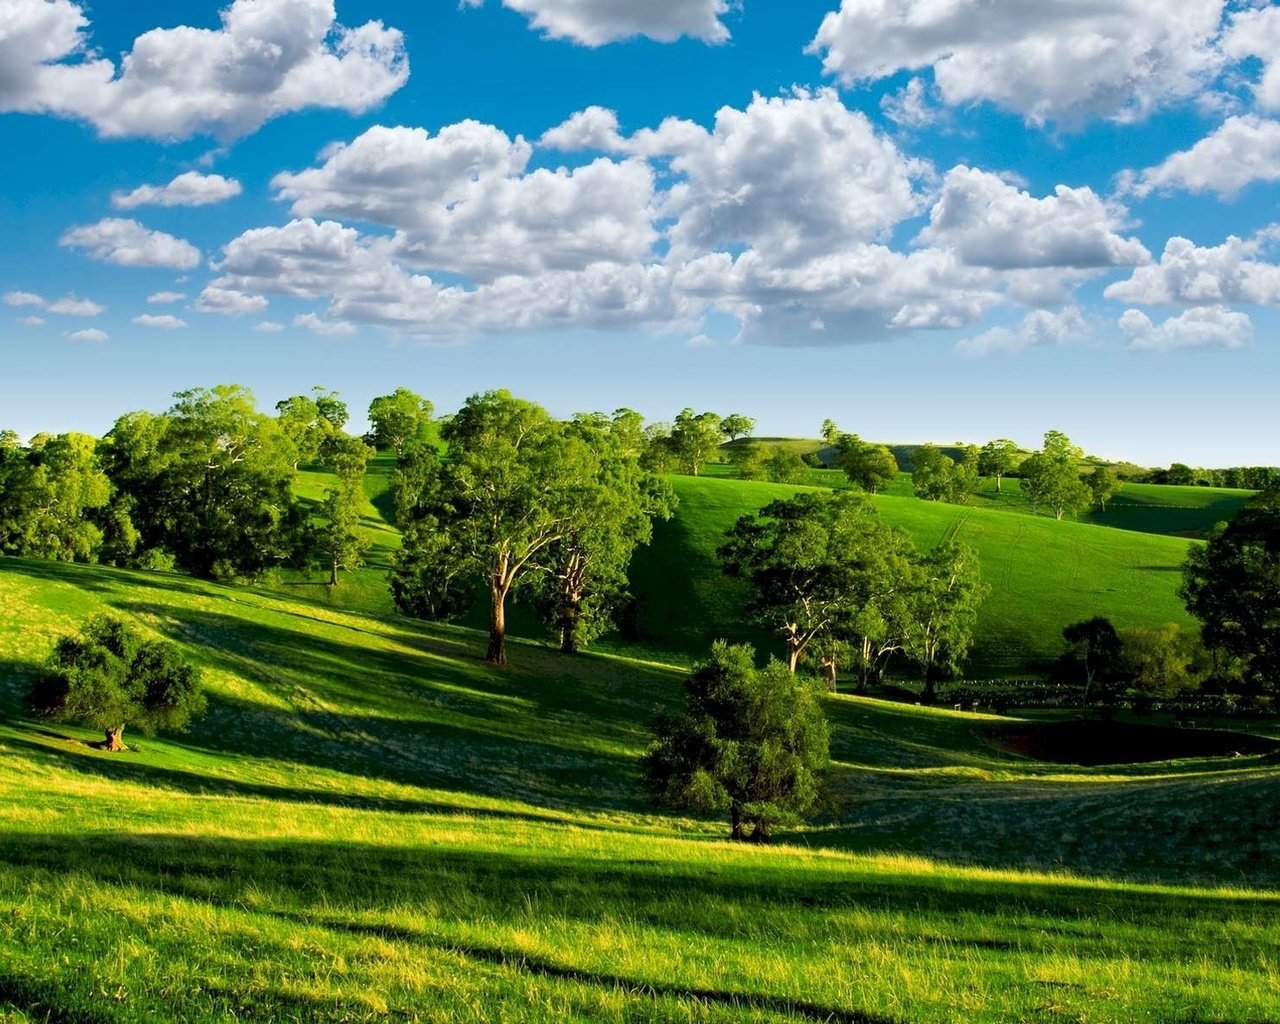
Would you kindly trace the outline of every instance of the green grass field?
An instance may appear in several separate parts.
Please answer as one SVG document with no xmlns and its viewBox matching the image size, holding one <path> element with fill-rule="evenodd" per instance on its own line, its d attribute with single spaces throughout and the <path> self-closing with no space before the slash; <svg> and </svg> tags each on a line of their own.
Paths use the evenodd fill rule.
<svg viewBox="0 0 1280 1024">
<path fill-rule="evenodd" d="M 509 670 L 484 665 L 481 634 L 326 606 L 307 588 L 285 593 L 223 587 L 172 575 L 2 559 L 0 579 L 0 1021 L 23 1021 L 941 1021 L 1246 1022 L 1280 1017 L 1280 839 L 1276 761 L 1257 754 L 1090 768 L 1036 761 L 1017 751 L 1056 723 L 971 715 L 847 697 L 829 698 L 833 759 L 830 802 L 816 822 L 767 849 L 728 844 L 723 823 L 657 814 L 643 802 L 635 779 L 654 708 L 677 701 L 681 671 L 660 662 L 597 654 L 568 659 L 542 645 L 517 640 Z M 136 749 L 113 756 L 90 747 L 91 731 L 28 721 L 20 697 L 56 637 L 104 608 L 180 645 L 207 672 L 211 711 L 188 735 L 155 739 L 129 735 Z"/>
</svg>

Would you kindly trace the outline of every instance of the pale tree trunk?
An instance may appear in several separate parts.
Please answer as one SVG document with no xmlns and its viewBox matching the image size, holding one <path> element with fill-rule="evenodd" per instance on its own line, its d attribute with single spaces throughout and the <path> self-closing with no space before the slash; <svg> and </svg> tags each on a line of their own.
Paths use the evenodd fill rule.
<svg viewBox="0 0 1280 1024">
<path fill-rule="evenodd" d="M 731 824 L 731 839 L 738 841 L 745 839 L 745 832 L 742 817 L 741 808 L 737 801 L 733 801 L 730 808 Z"/>
<path fill-rule="evenodd" d="M 339 564 L 337 559 L 333 559 L 331 562 L 331 573 L 329 583 L 329 587 L 337 587 L 339 580 Z"/>
<path fill-rule="evenodd" d="M 803 645 L 789 640 L 787 654 L 787 665 L 788 669 L 792 674 L 796 673 L 798 665 L 803 649 Z"/>
<path fill-rule="evenodd" d="M 491 587 L 492 613 L 486 660 L 497 665 L 507 665 L 505 639 L 506 632 L 505 623 L 505 602 L 507 592 L 505 586 L 495 581 Z"/>
<path fill-rule="evenodd" d="M 837 659 L 833 656 L 826 656 L 821 659 L 820 664 L 825 676 L 828 691 L 834 694 L 838 692 L 838 666 Z"/>
<path fill-rule="evenodd" d="M 119 752 L 127 749 L 122 739 L 122 735 L 125 727 L 124 723 L 112 728 L 108 728 L 104 730 L 105 738 L 103 745 L 103 749 L 113 752 Z"/>
</svg>

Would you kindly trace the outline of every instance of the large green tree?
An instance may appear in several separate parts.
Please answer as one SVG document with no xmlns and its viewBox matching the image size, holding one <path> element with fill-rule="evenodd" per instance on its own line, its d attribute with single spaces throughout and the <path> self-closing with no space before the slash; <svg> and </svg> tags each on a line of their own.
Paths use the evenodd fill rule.
<svg viewBox="0 0 1280 1024">
<path fill-rule="evenodd" d="M 1082 704 L 1087 707 L 1099 684 L 1114 684 L 1120 678 L 1120 667 L 1123 644 L 1115 627 L 1106 617 L 1098 616 L 1066 626 L 1063 631 L 1065 650 L 1059 661 L 1059 671 L 1084 681 Z"/>
<path fill-rule="evenodd" d="M 869 493 L 876 493 L 897 477 L 899 466 L 892 452 L 885 446 L 865 442 L 855 434 L 841 434 L 838 439 L 835 466 L 844 472 L 850 481 Z"/>
<path fill-rule="evenodd" d="M 966 658 L 974 639 L 978 610 L 986 591 L 981 582 L 977 555 L 970 547 L 946 540 L 918 559 L 904 623 L 903 651 L 920 669 L 924 684 L 923 696 L 927 702 L 935 699 L 937 682 L 946 675 L 957 671 Z"/>
<path fill-rule="evenodd" d="M 430 402 L 408 389 L 402 387 L 387 395 L 374 398 L 370 404 L 368 414 L 376 444 L 380 447 L 392 447 L 398 456 L 402 454 L 406 445 L 417 437 L 431 421 L 433 407 Z"/>
<path fill-rule="evenodd" d="M 0 552 L 70 561 L 97 561 L 104 536 L 101 524 L 112 495 L 111 484 L 102 469 L 97 453 L 97 440 L 86 434 L 70 433 L 53 436 L 37 435 L 25 449 L 17 443 L 16 437 L 8 440 L 0 457 Z"/>
<path fill-rule="evenodd" d="M 947 501 L 952 493 L 955 461 L 932 444 L 925 444 L 918 447 L 912 455 L 912 477 L 913 489 L 916 496 L 929 501 Z"/>
<path fill-rule="evenodd" d="M 788 499 L 774 501 L 755 515 L 740 517 L 727 534 L 727 542 L 717 551 L 727 575 L 745 580 L 752 589 L 747 611 L 752 618 L 782 635 L 788 669 L 794 672 L 809 645 L 825 635 L 839 634 L 856 609 L 854 603 L 865 590 L 860 576 L 874 557 L 876 513 L 866 498 L 855 492 L 832 494 L 804 492 Z"/>
<path fill-rule="evenodd" d="M 180 391 L 166 414 L 132 413 L 118 419 L 102 446 L 103 465 L 116 488 L 129 497 L 142 548 L 171 551 L 180 567 L 200 576 L 223 578 L 254 575 L 294 558 L 302 548 L 305 517 L 293 493 L 295 450 L 276 418 L 259 413 L 252 392 L 236 384 Z"/>
<path fill-rule="evenodd" d="M 1185 564 L 1180 592 L 1189 611 L 1201 621 L 1203 642 L 1209 649 L 1239 662 L 1245 683 L 1257 692 L 1280 694 L 1280 489 L 1271 489 L 1251 499 L 1229 524 L 1216 530 L 1205 545 L 1192 547 Z"/>
<path fill-rule="evenodd" d="M 979 471 L 981 475 L 995 479 L 998 493 L 1002 491 L 1002 481 L 1004 476 L 1017 468 L 1019 457 L 1019 448 L 1014 441 L 1007 439 L 995 439 L 982 446 L 979 459 Z"/>
<path fill-rule="evenodd" d="M 731 413 L 723 418 L 719 425 L 722 435 L 731 442 L 740 437 L 749 436 L 756 427 L 756 419 L 737 413 Z"/>
<path fill-rule="evenodd" d="M 1093 502 L 1097 504 L 1099 512 L 1105 512 L 1107 503 L 1122 490 L 1124 484 L 1113 466 L 1104 465 L 1096 467 L 1094 472 L 1087 477 L 1087 483 Z"/>
<path fill-rule="evenodd" d="M 612 624 L 612 614 L 627 597 L 627 570 L 636 547 L 650 542 L 653 518 L 669 518 L 675 505 L 674 493 L 666 482 L 643 468 L 639 460 L 644 441 L 634 412 L 620 409 L 611 419 L 601 414 L 577 416 L 564 427 L 566 438 L 581 442 L 588 457 L 582 459 L 580 476 L 565 497 L 566 517 L 559 537 L 549 546 L 537 588 L 537 604 L 542 619 L 556 635 L 562 652 L 575 653 Z"/>
<path fill-rule="evenodd" d="M 376 454 L 375 450 L 358 439 L 339 433 L 330 436 L 326 444 L 326 456 L 336 478 L 315 511 L 319 524 L 315 531 L 316 551 L 330 574 L 329 585 L 336 587 L 340 580 L 340 572 L 358 569 L 369 546 L 368 538 L 360 526 L 365 500 L 364 481 L 367 464 Z"/>
<path fill-rule="evenodd" d="M 1063 432 L 1052 430 L 1045 434 L 1042 449 L 1025 459 L 1020 467 L 1022 489 L 1028 496 L 1034 512 L 1044 510 L 1059 520 L 1086 507 L 1091 499 L 1088 485 L 1080 477 L 1079 466 L 1083 453 Z"/>
<path fill-rule="evenodd" d="M 669 437 L 669 443 L 676 463 L 682 472 L 697 476 L 706 462 L 715 456 L 723 439 L 720 416 L 712 412 L 695 413 L 693 409 L 685 408 L 674 420 Z"/>
<path fill-rule="evenodd" d="M 506 613 L 508 598 L 519 585 L 550 570 L 552 547 L 567 536 L 579 507 L 579 492 L 596 471 L 597 463 L 587 443 L 550 417 L 542 407 L 499 390 L 473 396 L 441 429 L 448 457 L 434 465 L 425 459 L 419 474 L 419 497 L 393 571 L 392 592 L 401 608 L 412 613 L 435 607 L 447 614 L 456 611 L 468 579 L 487 590 L 491 613 L 487 661 L 506 664 Z"/>
<path fill-rule="evenodd" d="M 775 826 L 799 821 L 818 801 L 828 760 L 828 726 L 822 710 L 820 686 L 814 678 L 794 675 L 775 660 L 762 670 L 755 667 L 753 650 L 748 646 L 730 646 L 718 641 L 713 647 L 710 659 L 685 681 L 686 708 L 683 714 L 661 714 L 655 726 L 656 741 L 645 756 L 645 784 L 658 803 L 706 813 L 729 812 L 732 839 L 768 842 Z"/>
<path fill-rule="evenodd" d="M 200 714 L 205 706 L 199 671 L 185 661 L 173 644 L 147 641 L 119 619 L 101 615 L 88 621 L 77 636 L 64 636 L 57 644 L 44 673 L 36 680 L 28 699 L 34 714 L 51 720 L 87 722 L 104 730 L 104 748 L 113 751 L 125 750 L 122 736 L 126 726 L 133 726 L 148 735 L 159 729 L 182 729 L 191 718 Z"/>
</svg>

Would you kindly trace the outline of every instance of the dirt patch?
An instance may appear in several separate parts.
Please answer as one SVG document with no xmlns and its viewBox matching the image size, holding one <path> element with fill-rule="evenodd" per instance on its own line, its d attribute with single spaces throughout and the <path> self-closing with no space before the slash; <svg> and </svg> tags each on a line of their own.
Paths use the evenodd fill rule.
<svg viewBox="0 0 1280 1024">
<path fill-rule="evenodd" d="M 1230 731 L 1181 728 L 1084 720 L 1012 726 L 1000 730 L 989 741 L 997 748 L 1048 763 L 1091 766 L 1153 762 L 1187 758 L 1275 753 L 1280 749 L 1280 744 L 1268 738 Z"/>
</svg>

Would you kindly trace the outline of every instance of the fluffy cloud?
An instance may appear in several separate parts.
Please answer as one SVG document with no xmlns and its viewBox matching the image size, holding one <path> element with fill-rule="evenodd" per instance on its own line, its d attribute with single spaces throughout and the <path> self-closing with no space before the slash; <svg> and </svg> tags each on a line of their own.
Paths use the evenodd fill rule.
<svg viewBox="0 0 1280 1024">
<path fill-rule="evenodd" d="M 204 288 L 197 300 L 195 308 L 201 312 L 235 316 L 247 313 L 259 312 L 267 307 L 269 303 L 265 296 L 249 294 L 233 289 L 211 285 Z"/>
<path fill-rule="evenodd" d="M 185 26 L 151 30 L 138 37 L 118 65 L 88 48 L 89 23 L 82 5 L 71 0 L 7 0 L 0 36 L 0 111 L 44 113 L 90 121 L 106 137 L 142 136 L 176 140 L 203 133 L 228 140 L 250 132 L 271 118 L 310 107 L 336 108 L 355 113 L 366 111 L 398 89 L 408 78 L 408 63 L 401 33 L 374 20 L 351 30 L 337 23 L 333 0 L 236 0 L 221 12 L 217 30 Z"/>
<path fill-rule="evenodd" d="M 503 5 L 528 17 L 532 27 L 541 31 L 549 38 L 570 40 L 593 48 L 639 35 L 663 42 L 670 42 L 684 36 L 715 43 L 727 40 L 730 33 L 719 18 L 730 10 L 725 0 L 549 0 L 502 0 Z M 485 0 L 461 0 L 466 7 L 481 7 Z"/>
<path fill-rule="evenodd" d="M 46 307 L 49 312 L 60 315 L 87 317 L 95 317 L 104 312 L 106 307 L 90 299 L 83 299 L 73 296 L 66 296 L 51 303 Z"/>
<path fill-rule="evenodd" d="M 58 315 L 92 317 L 100 314 L 107 308 L 89 299 L 80 299 L 72 294 L 51 302 L 36 293 L 21 291 L 10 291 L 4 295 L 4 303 L 11 306 L 26 306 L 39 308 Z"/>
<path fill-rule="evenodd" d="M 638 133 L 632 144 L 651 155 L 669 157 L 671 171 L 681 179 L 669 189 L 662 211 L 676 220 L 669 235 L 676 256 L 746 245 L 787 260 L 813 258 L 848 244 L 882 239 L 897 223 L 917 212 L 925 201 L 916 184 L 930 172 L 926 163 L 906 157 L 889 138 L 876 131 L 866 116 L 845 106 L 832 89 L 772 98 L 756 96 L 744 111 L 729 107 L 719 109 L 710 132 L 691 122 L 668 120 L 656 132 Z"/>
<path fill-rule="evenodd" d="M 152 328 L 170 330 L 186 328 L 187 324 L 184 320 L 172 315 L 162 315 L 142 314 L 133 318 L 133 323 L 137 325 Z"/>
<path fill-rule="evenodd" d="M 64 337 L 70 340 L 94 343 L 99 343 L 107 341 L 109 336 L 105 331 L 95 328 L 87 328 L 65 333 Z"/>
<path fill-rule="evenodd" d="M 1230 117 L 1217 129 L 1189 149 L 1172 155 L 1159 165 L 1135 175 L 1131 173 L 1122 176 L 1121 187 L 1143 197 L 1157 191 L 1163 192 L 1181 190 L 1196 193 L 1212 192 L 1224 199 L 1233 199 L 1246 186 L 1256 181 L 1280 181 L 1280 122 L 1251 115 Z"/>
<path fill-rule="evenodd" d="M 161 267 L 177 269 L 192 269 L 200 263 L 200 251 L 188 242 L 163 232 L 148 229 L 134 219 L 106 218 L 94 224 L 71 228 L 59 239 L 62 246 L 86 249 L 92 258 L 122 266 L 141 267 Z"/>
<path fill-rule="evenodd" d="M 1032 347 L 1062 344 L 1082 337 L 1086 329 L 1085 320 L 1080 308 L 1072 306 L 1056 312 L 1042 309 L 1030 311 L 1016 327 L 995 327 L 975 336 L 961 340 L 955 348 L 963 354 L 977 356 L 999 353 L 1013 353 Z"/>
<path fill-rule="evenodd" d="M 1174 237 L 1168 241 L 1158 264 L 1137 268 L 1129 279 L 1111 284 L 1104 292 L 1106 299 L 1142 305 L 1205 305 L 1227 303 L 1270 305 L 1280 304 L 1280 266 L 1256 258 L 1274 238 L 1274 228 L 1249 239 L 1231 236 L 1219 247 L 1199 247 L 1186 238 Z"/>
<path fill-rule="evenodd" d="M 186 298 L 186 294 L 181 292 L 171 291 L 160 291 L 149 295 L 146 300 L 148 304 L 170 304 L 181 301 Z"/>
<path fill-rule="evenodd" d="M 1223 41 L 1223 50 L 1230 56 L 1237 59 L 1257 58 L 1262 62 L 1263 73 L 1255 88 L 1255 99 L 1265 110 L 1280 111 L 1280 8 L 1259 2 L 1254 8 L 1240 11 L 1234 14 Z"/>
<path fill-rule="evenodd" d="M 990 173 L 959 165 L 946 174 L 939 198 L 931 210 L 929 224 L 920 232 L 920 242 L 954 249 L 966 264 L 1001 269 L 1056 267 L 1092 269 L 1148 263 L 1150 255 L 1140 241 L 1117 234 L 1124 222 L 1125 210 L 1100 199 L 1091 189 L 1058 186 L 1053 196 L 1038 199 Z"/>
<path fill-rule="evenodd" d="M 630 262 L 647 258 L 658 236 L 653 226 L 653 172 L 643 161 L 599 159 L 580 168 L 525 171 L 533 148 L 521 138 L 513 140 L 494 127 L 467 121 L 444 128 L 434 138 L 422 129 L 374 127 L 348 145 L 333 150 L 322 166 L 294 174 L 278 174 L 274 183 L 280 198 L 291 201 L 294 215 L 301 217 L 325 216 L 375 222 L 400 230 L 401 255 L 416 266 L 462 273 L 475 280 L 491 280 L 503 274 L 581 269 L 597 261 Z"/>
<path fill-rule="evenodd" d="M 294 326 L 305 327 L 313 333 L 321 336 L 338 337 L 352 336 L 357 332 L 354 325 L 341 321 L 323 320 L 314 313 L 307 313 L 296 316 L 293 321 Z"/>
<path fill-rule="evenodd" d="M 840 8 L 825 17 L 809 49 L 822 55 L 825 70 L 848 83 L 877 80 L 908 70 L 931 67 L 943 99 L 950 105 L 989 101 L 1037 123 L 1052 121 L 1073 124 L 1095 116 L 1134 120 L 1167 102 L 1193 95 L 1221 63 L 1214 42 L 1221 24 L 1224 0 L 1058 0 L 1051 3 L 1030 3 L 1025 0 L 842 0 Z"/>
<path fill-rule="evenodd" d="M 37 316 L 27 316 L 21 318 L 19 322 L 25 326 L 34 327 L 42 326 L 46 322 L 44 318 Z"/>
<path fill-rule="evenodd" d="M 184 172 L 162 186 L 146 185 L 140 186 L 129 192 L 118 192 L 113 195 L 112 202 L 115 207 L 121 209 L 131 209 L 145 205 L 155 205 L 167 207 L 195 207 L 216 204 L 238 195 L 242 192 L 242 186 L 237 180 L 214 174 L 207 175 L 197 172 Z"/>
<path fill-rule="evenodd" d="M 1181 314 L 1155 325 L 1145 313 L 1135 309 L 1128 310 L 1118 321 L 1120 328 L 1129 337 L 1131 348 L 1144 350 L 1161 351 L 1196 348 L 1239 348 L 1249 343 L 1253 335 L 1252 323 L 1247 315 L 1220 305 L 1190 308 Z"/>
<path fill-rule="evenodd" d="M 277 322 L 269 321 L 262 321 L 255 325 L 253 329 L 258 332 L 265 333 L 278 333 L 285 330 L 285 326 Z"/>
</svg>

